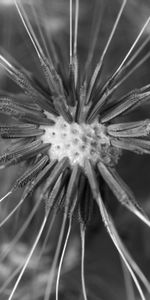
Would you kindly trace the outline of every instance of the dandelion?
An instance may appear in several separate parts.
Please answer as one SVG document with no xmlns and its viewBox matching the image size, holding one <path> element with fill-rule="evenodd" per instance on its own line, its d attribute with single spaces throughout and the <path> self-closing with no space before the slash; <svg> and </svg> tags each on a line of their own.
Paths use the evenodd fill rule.
<svg viewBox="0 0 150 300">
<path fill-rule="evenodd" d="M 24 69 L 17 63 L 6 59 L 4 55 L 0 54 L 0 65 L 7 73 L 10 78 L 26 93 L 23 99 L 14 94 L 6 93 L 1 93 L 0 100 L 0 111 L 10 118 L 10 122 L 0 124 L 0 135 L 2 139 L 7 139 L 11 140 L 11 145 L 0 157 L 0 165 L 1 169 L 23 162 L 27 162 L 27 169 L 16 181 L 8 192 L 0 199 L 0 203 L 5 202 L 11 194 L 24 187 L 23 195 L 19 201 L 0 223 L 1 229 L 21 207 L 34 190 L 41 186 L 39 198 L 24 225 L 18 232 L 11 244 L 7 247 L 1 261 L 12 253 L 12 249 L 23 233 L 43 202 L 45 206 L 45 213 L 39 230 L 25 261 L 21 262 L 19 266 L 0 290 L 2 294 L 10 281 L 16 278 L 13 288 L 8 296 L 8 300 L 14 298 L 22 278 L 38 248 L 38 244 L 47 226 L 50 235 L 59 210 L 63 211 L 63 218 L 55 254 L 46 278 L 46 288 L 44 294 L 44 300 L 49 300 L 55 286 L 56 300 L 59 298 L 59 285 L 62 266 L 72 228 L 78 219 L 81 236 L 81 275 L 83 299 L 88 300 L 88 292 L 86 285 L 84 266 L 85 254 L 85 238 L 87 226 L 93 217 L 93 206 L 95 202 L 105 226 L 112 241 L 116 247 L 122 260 L 123 264 L 130 274 L 136 286 L 142 300 L 146 299 L 141 284 L 145 286 L 146 290 L 150 293 L 150 284 L 130 254 L 120 238 L 107 206 L 107 201 L 102 196 L 102 189 L 103 181 L 107 184 L 119 202 L 150 228 L 150 221 L 144 210 L 136 200 L 129 188 L 120 177 L 116 169 L 119 160 L 124 150 L 131 151 L 137 154 L 150 154 L 150 123 L 149 119 L 130 122 L 124 122 L 119 119 L 150 99 L 150 84 L 131 91 L 121 97 L 116 96 L 116 92 L 125 80 L 150 57 L 150 52 L 141 57 L 140 54 L 149 41 L 149 37 L 141 42 L 140 41 L 150 21 L 150 16 L 146 21 L 124 58 L 107 80 L 102 80 L 102 73 L 108 51 L 116 31 L 127 1 L 123 0 L 102 53 L 93 72 L 91 68 L 99 29 L 97 26 L 91 42 L 91 47 L 84 66 L 81 71 L 78 53 L 78 36 L 80 1 L 76 0 L 69 3 L 70 13 L 70 32 L 69 59 L 66 59 L 66 54 L 52 43 L 49 51 L 38 22 L 39 41 L 30 22 L 24 6 L 19 0 L 14 0 L 16 8 L 39 60 L 39 64 L 43 73 L 45 84 L 35 79 L 35 75 Z"/>
</svg>

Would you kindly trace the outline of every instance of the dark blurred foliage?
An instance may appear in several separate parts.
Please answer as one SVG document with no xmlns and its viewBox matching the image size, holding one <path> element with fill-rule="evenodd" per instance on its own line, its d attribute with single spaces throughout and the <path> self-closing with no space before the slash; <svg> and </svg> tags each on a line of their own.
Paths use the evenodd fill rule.
<svg viewBox="0 0 150 300">
<path fill-rule="evenodd" d="M 126 294 L 122 269 L 119 257 L 104 229 L 102 223 L 99 219 L 96 211 L 94 220 L 90 228 L 87 228 L 85 274 L 89 299 L 96 300 L 126 300 Z M 5 1 L 0 0 L 0 44 L 2 53 L 12 61 L 15 59 L 22 65 L 37 76 L 41 76 L 41 72 L 35 52 L 13 4 L 6 5 Z M 97 0 L 80 0 L 80 13 L 78 47 L 79 57 L 79 68 L 82 69 L 87 57 L 91 38 L 90 34 L 90 30 L 93 20 L 98 20 L 101 6 L 105 5 L 105 14 L 103 18 L 92 66 L 92 71 L 96 64 L 105 45 L 119 8 L 121 3 L 119 0 L 104 0 L 105 4 L 101 1 Z M 150 12 L 150 5 L 149 0 L 129 0 L 118 27 L 105 61 L 105 66 L 103 76 L 106 77 L 117 67 L 132 44 L 139 31 Z M 114 214 L 115 222 L 121 237 L 136 260 L 150 280 L 150 246 L 149 242 L 150 234 L 148 230 L 133 216 L 124 209 L 117 206 L 116 201 L 110 192 L 111 191 L 107 191 L 108 204 Z M 68 61 L 69 53 L 69 1 L 65 0 L 36 0 L 32 1 L 38 13 L 40 23 L 44 30 L 46 40 L 54 41 L 58 51 L 64 51 Z M 150 164 L 150 159 L 147 155 L 141 156 L 135 155 L 125 152 L 118 166 L 119 171 L 121 175 L 132 189 L 138 200 L 143 206 L 150 217 L 150 204 L 149 200 L 150 194 L 149 184 Z M 80 259 L 79 235 L 78 230 L 74 228 L 74 237 L 70 243 L 70 253 L 66 254 L 64 273 L 61 280 L 60 289 L 60 299 L 70 300 L 81 299 L 80 266 Z M 42 293 L 38 295 L 40 300 L 44 291 L 44 286 L 48 272 L 48 264 L 42 261 L 44 266 L 39 267 L 41 278 L 34 271 L 34 267 L 28 270 L 26 277 L 22 282 L 18 296 L 20 299 L 27 300 L 37 299 L 37 288 Z M 118 92 L 119 96 L 130 90 L 141 86 L 150 82 L 150 60 L 143 65 L 120 88 Z M 0 171 L 0 195 L 5 194 L 14 181 L 26 166 L 22 164 L 19 167 L 15 167 Z M 41 216 L 37 215 L 32 222 L 21 242 L 26 245 L 25 254 L 30 249 L 30 245 L 34 237 L 40 222 Z M 0 79 L 1 89 L 18 93 L 18 89 L 0 68 Z M 36 193 L 24 207 L 16 218 L 16 225 L 18 221 L 20 226 L 27 217 L 36 198 Z M 150 106 L 147 104 L 130 116 L 132 120 L 148 118 Z M 59 221 L 55 228 L 54 232 L 50 235 L 48 247 L 49 253 L 53 254 L 57 239 L 59 228 Z M 17 245 L 15 250 L 11 252 L 10 259 L 1 269 L 5 277 L 13 270 L 15 263 L 11 262 L 12 257 L 16 255 L 17 251 Z M 3 228 L 1 235 L 2 241 L 7 242 L 13 237 L 12 223 L 11 222 Z M 18 192 L 10 198 L 8 202 L 1 211 L 2 218 L 6 214 L 8 205 L 11 206 L 14 201 L 18 201 L 22 191 Z M 5 141 L 0 141 L 0 153 L 7 147 Z M 27 275 L 30 280 L 30 286 L 26 294 Z M 100 8 L 94 12 L 94 6 L 96 1 Z M 31 16 L 30 6 L 26 6 L 30 18 Z M 144 35 L 150 34 L 150 25 Z M 35 19 L 31 19 L 33 25 L 36 29 Z M 0 119 L 5 119 L 5 115 L 0 115 Z M 3 280 L 3 275 L 0 275 L 0 281 Z M 51 259 L 49 254 L 48 260 L 50 264 Z M 149 46 L 144 51 L 150 51 Z M 35 262 L 35 270 L 38 263 L 39 262 Z M 29 0 L 23 2 L 32 3 Z"/>
</svg>

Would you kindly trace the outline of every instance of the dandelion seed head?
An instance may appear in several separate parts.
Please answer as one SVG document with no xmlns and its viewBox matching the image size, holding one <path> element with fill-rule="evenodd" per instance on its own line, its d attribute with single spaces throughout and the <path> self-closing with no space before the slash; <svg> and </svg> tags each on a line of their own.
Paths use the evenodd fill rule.
<svg viewBox="0 0 150 300">
<path fill-rule="evenodd" d="M 84 123 L 80 124 L 74 122 L 70 124 L 64 120 L 62 116 L 58 116 L 60 117 L 55 118 L 55 124 L 51 126 L 41 126 L 42 129 L 44 129 L 44 133 L 40 139 L 45 143 L 51 143 L 51 146 L 49 150 L 49 155 L 51 160 L 56 160 L 60 161 L 67 156 L 70 162 L 71 166 L 78 164 L 82 167 L 84 166 L 85 158 L 91 160 L 94 165 L 100 160 L 110 165 L 117 162 L 121 152 L 120 150 L 111 146 L 111 141 L 110 137 L 106 134 L 107 128 L 103 125 L 96 121 L 89 125 Z"/>
</svg>

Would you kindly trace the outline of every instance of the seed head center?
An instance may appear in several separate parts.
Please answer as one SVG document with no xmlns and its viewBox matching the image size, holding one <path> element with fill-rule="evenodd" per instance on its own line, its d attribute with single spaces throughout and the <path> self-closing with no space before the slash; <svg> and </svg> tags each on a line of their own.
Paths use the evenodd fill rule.
<svg viewBox="0 0 150 300">
<path fill-rule="evenodd" d="M 70 124 L 65 121 L 62 116 L 55 118 L 55 124 L 51 126 L 46 126 L 42 127 L 46 131 L 42 137 L 42 141 L 45 143 L 51 143 L 51 146 L 49 152 L 50 159 L 52 160 L 56 159 L 60 161 L 64 157 L 68 157 L 71 165 L 78 164 L 83 167 L 85 158 L 89 159 L 95 164 L 100 160 L 101 160 L 108 164 L 112 162 L 112 147 L 110 144 L 110 139 L 106 132 L 106 127 L 98 122 L 94 122 L 93 124 L 79 124 L 75 122 Z"/>
</svg>

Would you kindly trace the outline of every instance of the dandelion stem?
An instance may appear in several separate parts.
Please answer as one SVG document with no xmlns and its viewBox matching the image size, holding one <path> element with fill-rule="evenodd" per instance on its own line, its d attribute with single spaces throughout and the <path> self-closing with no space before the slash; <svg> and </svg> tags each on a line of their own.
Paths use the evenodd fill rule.
<svg viewBox="0 0 150 300">
<path fill-rule="evenodd" d="M 24 90 L 24 91 L 34 102 L 36 104 L 40 105 L 40 107 L 45 109 L 50 112 L 55 114 L 56 112 L 56 111 L 50 101 L 48 101 L 44 94 L 38 91 L 36 84 L 34 88 L 33 85 L 32 80 L 29 79 L 29 76 L 22 72 L 20 68 L 16 69 L 18 68 L 15 67 L 7 60 L 1 55 L 0 56 L 0 64 L 8 74 L 13 81 Z"/>
<path fill-rule="evenodd" d="M 49 273 L 47 285 L 46 289 L 45 294 L 44 300 L 49 300 L 51 295 L 53 284 L 54 278 L 56 273 L 56 269 L 60 253 L 62 245 L 62 242 L 64 234 L 66 222 L 67 217 L 65 213 L 64 215 L 63 222 L 62 221 L 61 229 L 58 241 L 56 248 L 56 250 L 52 265 Z"/>
<path fill-rule="evenodd" d="M 43 55 L 43 52 L 35 35 L 32 28 L 30 23 L 25 12 L 20 0 L 14 0 L 14 2 L 20 17 L 25 28 L 28 34 L 39 57 L 40 59 Z"/>
<path fill-rule="evenodd" d="M 23 234 L 25 231 L 27 227 L 32 219 L 38 208 L 41 202 L 41 199 L 39 199 L 33 208 L 29 216 L 20 229 L 17 233 L 17 234 L 11 242 L 7 247 L 8 248 L 4 250 L 6 251 L 0 256 L 0 262 L 5 259 L 12 249 L 17 242 Z"/>
<path fill-rule="evenodd" d="M 119 80 L 114 87 L 113 86 L 111 90 L 110 88 L 109 94 L 111 94 L 126 80 L 140 67 L 150 58 L 150 53 L 146 53 L 138 62 L 135 66 L 134 66 Z"/>
<path fill-rule="evenodd" d="M 25 11 L 20 1 L 16 0 L 14 0 L 17 10 L 20 16 L 22 22 L 29 36 L 32 43 L 39 58 L 39 59 L 42 63 L 44 67 L 43 70 L 44 70 L 49 73 L 46 63 L 45 65 L 45 63 L 46 59 L 42 49 L 36 37 L 32 27 L 29 21 Z M 49 79 L 48 82 L 50 90 L 52 89 L 52 85 L 50 84 Z M 48 78 L 48 76 L 46 76 L 47 80 Z M 49 74 L 50 76 L 51 78 L 51 75 Z"/>
<path fill-rule="evenodd" d="M 0 203 L 2 203 L 8 196 L 12 194 L 14 189 L 12 188 L 11 190 L 0 199 Z"/>
<path fill-rule="evenodd" d="M 39 232 L 33 245 L 30 252 L 22 269 L 18 277 L 16 282 L 10 295 L 8 299 L 9 300 L 11 300 L 12 299 L 17 288 L 24 273 L 30 260 L 37 245 L 39 241 L 45 227 L 47 220 L 48 216 L 47 214 L 44 218 L 44 219 L 40 228 Z"/>
<path fill-rule="evenodd" d="M 100 96 L 100 99 L 94 107 L 92 111 L 90 112 L 88 117 L 87 118 L 88 123 L 92 123 L 97 116 L 99 114 L 100 110 L 104 104 L 106 104 L 109 98 L 118 88 L 124 81 L 128 79 L 137 68 L 141 67 L 141 65 L 145 63 L 150 57 L 150 53 L 148 53 L 145 55 L 139 60 L 137 64 L 130 69 L 113 87 L 107 90 L 106 95 L 105 92 L 101 98 Z"/>
<path fill-rule="evenodd" d="M 106 83 L 102 89 L 102 92 L 106 92 L 104 91 L 106 90 L 108 86 L 113 85 L 111 84 L 115 81 L 116 77 L 118 77 L 123 70 L 124 70 L 123 66 L 124 66 L 128 58 L 137 44 L 145 29 L 148 25 L 150 21 L 150 15 L 147 20 L 143 26 L 141 30 L 131 47 L 124 58 L 121 63 L 117 69 Z"/>
<path fill-rule="evenodd" d="M 149 85 L 144 88 L 134 90 L 130 92 L 124 96 L 120 99 L 119 100 L 117 104 L 113 107 L 113 104 L 112 106 L 109 110 L 108 108 L 108 112 L 104 113 L 104 115 L 101 119 L 101 123 L 105 123 L 113 119 L 121 114 L 126 112 L 130 109 L 131 110 L 145 102 L 150 99 L 149 98 L 150 92 L 145 90 L 148 88 L 148 90 L 150 86 Z"/>
<path fill-rule="evenodd" d="M 51 60 L 49 53 L 48 47 L 47 47 L 45 39 L 43 34 L 42 31 L 40 24 L 40 22 L 38 20 L 37 13 L 35 7 L 35 6 L 32 2 L 30 3 L 33 14 L 33 16 L 35 20 L 40 36 L 41 40 L 43 44 L 43 46 L 45 50 L 45 52 L 49 60 L 50 62 Z M 41 10 L 43 6 L 41 3 L 40 10 L 40 12 L 41 14 Z"/>
<path fill-rule="evenodd" d="M 138 42 L 144 31 L 148 25 L 150 21 L 150 15 L 147 20 L 143 26 L 141 30 L 133 44 L 123 60 L 117 69 L 113 76 L 114 77 L 118 76 L 122 68 L 130 55 Z"/>
<path fill-rule="evenodd" d="M 84 300 L 87 300 L 87 296 L 85 282 L 85 272 L 84 268 L 85 254 L 85 228 L 82 223 L 81 225 L 80 223 L 81 242 L 81 252 L 82 250 L 81 259 L 81 274 L 82 288 L 83 296 Z"/>
<path fill-rule="evenodd" d="M 78 67 L 77 52 L 77 47 L 78 31 L 79 15 L 79 0 L 76 0 L 75 7 L 75 20 L 74 35 L 74 48 L 73 53 L 74 69 L 74 75 L 75 87 L 77 86 L 78 72 Z"/>
<path fill-rule="evenodd" d="M 64 245 L 61 256 L 60 260 L 57 274 L 56 287 L 56 300 L 58 300 L 59 294 L 59 288 L 60 274 L 61 270 L 64 257 L 66 249 L 68 242 L 69 237 L 70 235 L 72 222 L 72 218 L 69 219 L 69 224 L 67 233 Z"/>
<path fill-rule="evenodd" d="M 116 79 L 126 68 L 126 66 L 130 66 L 127 64 L 130 64 L 130 60 L 132 63 L 132 57 L 126 65 L 125 64 L 128 58 L 132 52 L 139 40 L 150 21 L 150 17 L 149 17 L 144 25 L 141 30 L 133 44 L 130 49 L 127 53 L 125 57 L 117 69 L 113 74 L 107 81 L 101 89 L 101 92 L 100 99 L 96 104 L 92 110 L 93 111 L 89 112 L 89 117 L 88 115 L 87 120 L 90 124 L 95 119 L 99 112 L 102 106 L 106 103 L 108 99 L 113 93 L 129 76 L 139 67 L 150 57 L 150 53 L 148 53 L 126 74 L 113 86 L 113 82 L 114 83 Z M 110 88 L 112 86 L 114 87 Z"/>
<path fill-rule="evenodd" d="M 26 197 L 22 197 L 20 201 L 18 203 L 7 216 L 7 217 L 4 218 L 3 221 L 0 222 L 0 228 L 8 221 L 19 208 L 23 203 Z"/>
<path fill-rule="evenodd" d="M 96 67 L 92 77 L 91 80 L 89 90 L 87 96 L 87 103 L 88 103 L 94 86 L 98 76 L 100 74 L 104 59 L 108 49 L 113 37 L 119 22 L 121 16 L 127 1 L 128 0 L 124 0 L 122 4 L 118 14 L 115 22 L 109 37 L 105 47 L 98 63 Z"/>
<path fill-rule="evenodd" d="M 87 78 L 87 74 L 91 64 L 93 58 L 96 45 L 98 39 L 98 35 L 100 30 L 102 19 L 104 11 L 105 5 L 107 1 L 108 0 L 103 0 L 101 4 L 101 1 L 98 0 L 94 3 L 96 3 L 94 10 L 93 23 L 91 27 L 90 41 L 92 41 L 92 43 L 90 43 L 90 47 L 88 53 L 87 61 L 86 62 L 84 74 L 85 78 Z M 98 6 L 99 5 L 102 5 L 100 6 L 100 10 Z M 98 17 L 96 16 L 97 14 L 98 12 Z M 85 84 L 86 80 L 85 81 L 83 85 Z M 94 20 L 97 19 L 96 21 Z"/>
<path fill-rule="evenodd" d="M 73 59 L 73 46 L 72 48 L 73 44 L 73 30 L 72 21 L 73 23 L 72 18 L 73 11 L 72 4 L 72 0 L 70 0 L 70 64 L 72 67 Z"/>
<path fill-rule="evenodd" d="M 125 264 L 124 261 L 123 262 L 121 258 L 121 262 L 123 273 L 125 284 L 127 299 L 128 300 L 136 300 L 135 296 L 132 282 L 130 273 L 129 272 L 127 269 Z"/>
<path fill-rule="evenodd" d="M 134 196 L 123 180 L 121 179 L 119 175 L 115 170 L 115 169 L 108 166 L 106 166 L 101 162 L 99 162 L 97 166 L 98 166 L 98 169 L 101 175 L 104 179 L 120 203 L 123 205 L 134 214 L 141 220 L 149 227 L 150 227 L 150 221 L 148 217 L 140 205 L 136 200 Z"/>
<path fill-rule="evenodd" d="M 16 7 L 21 19 L 24 26 L 29 36 L 32 43 L 39 58 L 40 63 L 42 68 L 43 73 L 50 89 L 50 91 L 52 91 L 58 95 L 59 94 L 64 94 L 64 92 L 61 80 L 56 71 L 53 65 L 52 59 L 48 60 L 43 51 L 40 45 L 34 32 L 30 22 L 24 9 L 23 6 L 20 1 L 16 0 L 14 0 Z"/>
<path fill-rule="evenodd" d="M 150 284 L 149 282 L 142 271 L 132 257 L 123 243 L 118 234 L 116 230 L 117 241 L 118 239 L 118 244 L 122 252 L 126 258 L 126 259 L 136 275 L 138 276 L 141 281 L 144 285 L 150 295 Z"/>
<path fill-rule="evenodd" d="M 48 32 L 50 31 L 45 30 L 46 37 L 46 42 L 44 38 L 43 35 L 43 33 L 41 37 L 44 43 L 45 43 L 45 48 L 46 46 L 47 50 L 45 49 L 47 53 L 47 57 L 51 60 L 51 55 L 56 65 L 58 65 L 59 61 L 58 56 L 56 52 L 55 46 L 53 42 L 53 39 L 51 35 L 52 33 Z M 45 6 L 43 5 L 43 1 L 41 0 L 39 0 L 40 10 L 39 8 L 38 13 L 40 20 L 40 22 L 43 21 L 45 22 L 45 17 L 47 14 L 47 10 Z M 49 46 L 49 48 L 48 48 L 46 43 L 47 42 Z M 44 28 L 44 23 L 43 26 Z M 50 49 L 50 54 L 49 52 Z M 41 30 L 41 27 L 40 28 Z"/>
<path fill-rule="evenodd" d="M 122 69 L 122 72 L 125 71 L 125 68 L 126 70 L 137 57 L 142 51 L 146 46 L 150 40 L 150 36 L 148 36 L 145 40 L 135 52 L 131 58 L 129 60 L 124 66 Z"/>
<path fill-rule="evenodd" d="M 115 227 L 111 218 L 108 214 L 106 209 L 104 205 L 100 195 L 99 196 L 97 199 L 97 203 L 99 207 L 102 218 L 105 225 L 110 236 L 120 255 L 120 256 L 124 262 L 131 275 L 136 286 L 138 290 L 142 300 L 146 300 L 145 296 L 144 295 L 140 285 L 135 274 L 132 269 L 125 256 L 122 250 L 119 245 L 118 240 L 118 235 L 116 231 Z"/>
<path fill-rule="evenodd" d="M 78 29 L 79 15 L 79 0 L 76 0 L 76 4 L 75 15 L 75 22 L 74 37 L 74 56 L 77 56 L 77 45 L 78 33 Z"/>
<path fill-rule="evenodd" d="M 47 233 L 46 232 L 46 236 L 43 242 L 42 241 L 42 245 L 38 258 L 39 261 L 41 257 L 42 256 L 48 240 L 48 238 L 53 227 L 56 216 L 56 213 L 53 213 L 52 218 L 51 218 Z"/>
</svg>

